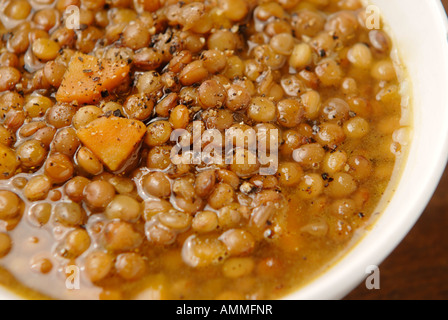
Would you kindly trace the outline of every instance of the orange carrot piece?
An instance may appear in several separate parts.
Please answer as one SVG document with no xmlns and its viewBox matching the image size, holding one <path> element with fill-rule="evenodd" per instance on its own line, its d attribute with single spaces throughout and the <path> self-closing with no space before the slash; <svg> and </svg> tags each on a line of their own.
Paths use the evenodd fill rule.
<svg viewBox="0 0 448 320">
<path fill-rule="evenodd" d="M 122 167 L 139 145 L 146 132 L 146 127 L 141 121 L 123 118 L 113 117 L 103 117 L 95 120 L 85 127 L 81 128 L 77 130 L 77 136 L 84 145 L 92 151 L 94 155 L 98 157 L 102 163 L 108 167 L 112 171 L 116 171 Z"/>
<path fill-rule="evenodd" d="M 93 56 L 86 55 L 81 53 L 77 53 L 72 57 L 67 70 L 64 75 L 62 82 L 56 94 L 56 100 L 59 102 L 72 102 L 76 101 L 80 104 L 87 103 L 94 103 L 99 101 L 104 94 L 120 85 L 124 79 L 128 76 L 130 69 L 129 65 L 124 61 L 113 61 L 106 59 L 101 60 Z"/>
</svg>

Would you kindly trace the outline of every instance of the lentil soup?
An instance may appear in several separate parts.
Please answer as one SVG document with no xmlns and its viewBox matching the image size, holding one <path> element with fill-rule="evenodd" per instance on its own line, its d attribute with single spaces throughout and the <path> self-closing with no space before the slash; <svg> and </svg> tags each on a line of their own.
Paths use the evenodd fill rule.
<svg viewBox="0 0 448 320">
<path fill-rule="evenodd" d="M 356 241 L 376 215 L 379 202 L 384 201 L 404 145 L 399 144 L 406 129 L 401 76 L 403 69 L 391 59 L 393 44 L 385 29 L 369 29 L 366 10 L 360 0 L 208 0 L 204 1 L 140 0 L 12 0 L 2 1 L 0 63 L 0 283 L 25 298 L 78 299 L 279 299 L 309 282 L 329 266 Z M 197 160 L 194 146 L 204 153 L 208 146 L 217 162 L 202 156 Z M 187 162 L 174 162 L 176 151 L 185 151 Z"/>
</svg>

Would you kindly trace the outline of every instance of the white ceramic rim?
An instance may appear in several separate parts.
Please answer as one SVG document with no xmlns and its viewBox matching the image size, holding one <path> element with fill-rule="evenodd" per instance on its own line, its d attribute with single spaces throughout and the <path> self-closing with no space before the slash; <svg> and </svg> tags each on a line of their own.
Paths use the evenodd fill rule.
<svg viewBox="0 0 448 320">
<path fill-rule="evenodd" d="M 368 277 L 366 268 L 370 266 L 379 266 L 399 244 L 409 232 L 420 217 L 435 191 L 439 183 L 448 160 L 448 123 L 438 130 L 441 137 L 435 144 L 436 150 L 430 157 L 425 179 L 418 181 L 419 192 L 412 194 L 413 198 L 408 198 L 403 205 L 405 214 L 399 215 L 386 227 L 381 226 L 381 216 L 367 233 L 348 253 L 325 272 L 307 285 L 285 297 L 284 300 L 330 300 L 341 299 Z M 434 19 L 433 23 L 438 27 L 430 32 L 436 32 L 445 57 L 444 64 L 439 67 L 443 71 L 442 88 L 448 88 L 448 20 L 443 6 L 440 0 L 426 0 L 430 15 Z M 441 95 L 440 104 L 448 110 L 448 93 L 446 89 Z M 412 110 L 417 113 L 412 117 L 416 120 L 421 110 Z M 448 122 L 448 117 L 445 117 L 445 122 Z M 382 236 L 374 239 L 378 234 Z"/>
</svg>

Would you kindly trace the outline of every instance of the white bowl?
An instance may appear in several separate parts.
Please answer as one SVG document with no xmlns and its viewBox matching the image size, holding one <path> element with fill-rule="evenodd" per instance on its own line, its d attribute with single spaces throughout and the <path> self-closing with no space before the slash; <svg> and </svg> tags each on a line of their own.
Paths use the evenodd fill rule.
<svg viewBox="0 0 448 320">
<path fill-rule="evenodd" d="M 326 272 L 310 283 L 284 299 L 341 299 L 363 281 L 368 275 L 365 270 L 370 266 L 378 266 L 404 238 L 420 216 L 434 193 L 445 167 L 448 155 L 448 23 L 444 8 L 439 0 L 371 0 L 370 3 L 379 7 L 397 48 L 401 60 L 407 68 L 412 90 L 412 112 L 413 130 L 407 159 L 404 163 L 404 170 L 386 208 L 364 237 L 343 257 Z"/>
<path fill-rule="evenodd" d="M 285 299 L 341 299 L 366 278 L 366 268 L 372 265 L 378 266 L 393 250 L 406 235 L 415 223 L 425 208 L 437 186 L 448 158 L 448 44 L 447 40 L 448 22 L 443 8 L 439 0 L 373 0 L 369 2 L 378 6 L 385 21 L 390 27 L 390 32 L 398 49 L 400 57 L 407 68 L 412 87 L 413 131 L 407 160 L 404 164 L 405 167 L 391 200 L 382 214 L 363 238 L 343 257 L 327 271 L 309 284 L 292 294 L 288 295 Z M 4 289 L 0 288 L 0 299 L 17 299 L 18 297 Z"/>
</svg>

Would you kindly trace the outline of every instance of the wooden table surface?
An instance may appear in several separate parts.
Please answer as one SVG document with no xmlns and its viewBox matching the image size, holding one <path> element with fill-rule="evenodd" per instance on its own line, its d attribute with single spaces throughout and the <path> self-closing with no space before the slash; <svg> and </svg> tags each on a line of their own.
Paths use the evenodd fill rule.
<svg viewBox="0 0 448 320">
<path fill-rule="evenodd" d="M 423 214 L 409 234 L 390 256 L 379 266 L 380 274 L 380 290 L 367 290 L 365 283 L 361 284 L 345 298 L 349 300 L 439 300 L 448 300 L 448 169 L 447 167 L 438 188 Z M 448 8 L 448 0 L 442 0 L 447 10 Z"/>
</svg>

